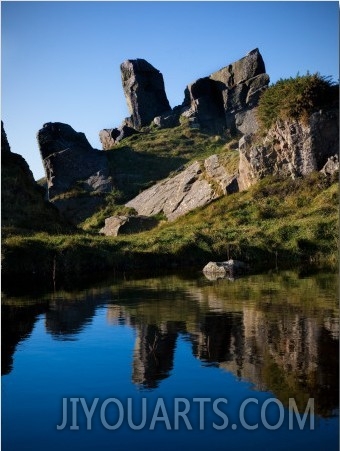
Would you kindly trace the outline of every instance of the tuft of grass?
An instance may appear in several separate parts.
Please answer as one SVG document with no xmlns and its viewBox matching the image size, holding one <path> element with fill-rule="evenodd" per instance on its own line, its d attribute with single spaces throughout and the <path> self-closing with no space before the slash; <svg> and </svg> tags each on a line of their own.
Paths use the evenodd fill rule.
<svg viewBox="0 0 340 451">
<path fill-rule="evenodd" d="M 264 91 L 260 98 L 257 113 L 261 128 L 264 134 L 277 120 L 286 120 L 291 119 L 306 122 L 312 113 L 326 107 L 336 106 L 338 104 L 339 86 L 334 84 L 329 77 L 322 76 L 318 73 L 312 74 L 307 73 L 307 75 L 301 76 L 291 77 L 287 79 L 281 79 Z"/>
</svg>

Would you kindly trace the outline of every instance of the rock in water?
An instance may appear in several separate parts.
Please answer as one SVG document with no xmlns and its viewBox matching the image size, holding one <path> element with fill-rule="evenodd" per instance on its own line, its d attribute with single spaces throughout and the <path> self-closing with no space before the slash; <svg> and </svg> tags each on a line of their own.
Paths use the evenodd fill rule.
<svg viewBox="0 0 340 451">
<path fill-rule="evenodd" d="M 203 268 L 203 272 L 209 279 L 214 280 L 218 278 L 231 277 L 244 273 L 247 269 L 247 265 L 243 262 L 231 259 L 230 260 L 221 262 L 210 262 Z"/>
<path fill-rule="evenodd" d="M 121 64 L 121 75 L 124 92 L 130 113 L 133 126 L 137 130 L 144 126 L 149 125 L 154 118 L 161 115 L 166 112 L 171 110 L 165 91 L 163 77 L 160 72 L 144 59 L 137 59 L 133 60 L 128 60 Z"/>
</svg>

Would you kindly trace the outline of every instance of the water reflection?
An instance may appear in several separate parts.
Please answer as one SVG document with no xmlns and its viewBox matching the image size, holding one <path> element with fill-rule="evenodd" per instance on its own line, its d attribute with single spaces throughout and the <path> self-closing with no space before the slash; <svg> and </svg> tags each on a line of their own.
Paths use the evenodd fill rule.
<svg viewBox="0 0 340 451">
<path fill-rule="evenodd" d="M 202 278 L 188 279 L 172 276 L 161 278 L 125 281 L 116 281 L 109 286 L 93 288 L 79 293 L 62 292 L 55 293 L 40 301 L 39 305 L 28 306 L 17 299 L 5 297 L 3 308 L 3 338 L 2 367 L 4 375 L 10 371 L 11 357 L 18 342 L 28 336 L 39 313 L 45 312 L 46 332 L 59 340 L 76 339 L 92 321 L 99 307 L 105 306 L 107 323 L 113 326 L 128 325 L 135 330 L 135 339 L 131 378 L 138 388 L 155 389 L 162 380 L 170 376 L 174 365 L 174 357 L 179 336 L 183 336 L 192 343 L 192 354 L 200 359 L 203 365 L 213 365 L 230 372 L 253 383 L 256 390 L 271 390 L 285 405 L 292 396 L 303 411 L 309 398 L 314 396 L 317 413 L 324 416 L 333 415 L 338 407 L 338 355 L 339 323 L 335 288 L 337 284 L 336 275 L 321 275 L 300 279 L 295 273 L 282 273 L 273 275 L 254 276 L 234 281 L 207 281 Z"/>
</svg>

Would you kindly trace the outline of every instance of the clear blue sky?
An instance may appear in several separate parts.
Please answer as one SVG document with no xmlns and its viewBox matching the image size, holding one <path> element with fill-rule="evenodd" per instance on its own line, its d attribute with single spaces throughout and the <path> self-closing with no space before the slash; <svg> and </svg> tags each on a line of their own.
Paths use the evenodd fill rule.
<svg viewBox="0 0 340 451">
<path fill-rule="evenodd" d="M 84 132 L 93 147 L 101 149 L 98 134 L 101 129 L 119 126 L 128 113 L 120 78 L 120 63 L 127 59 L 144 58 L 162 72 L 169 101 L 172 107 L 182 103 L 185 86 L 199 77 L 205 76 L 244 56 L 252 49 L 258 47 L 263 57 L 272 82 L 309 71 L 333 77 L 336 82 L 339 77 L 339 2 L 226 2 L 96 2 L 25 2 L 1 1 L 2 23 L 2 117 L 12 151 L 23 155 L 37 179 L 45 176 L 35 135 L 45 122 L 56 121 L 70 124 L 75 130 Z"/>
</svg>

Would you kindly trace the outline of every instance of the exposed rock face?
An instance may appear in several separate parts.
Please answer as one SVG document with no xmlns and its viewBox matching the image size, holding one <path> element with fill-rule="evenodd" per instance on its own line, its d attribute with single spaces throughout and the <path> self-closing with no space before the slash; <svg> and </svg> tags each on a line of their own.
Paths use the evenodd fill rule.
<svg viewBox="0 0 340 451">
<path fill-rule="evenodd" d="M 46 174 L 48 190 L 48 196 L 51 201 L 55 202 L 66 193 L 72 191 L 82 194 L 82 200 L 78 204 L 70 199 L 59 200 L 56 205 L 73 223 L 76 217 L 86 217 L 102 203 L 103 199 L 100 195 L 109 192 L 112 188 L 112 180 L 110 176 L 107 158 L 105 153 L 92 148 L 83 133 L 78 133 L 69 125 L 57 122 L 58 123 L 48 123 L 38 132 L 37 137 Z M 89 210 L 87 209 L 85 200 L 87 192 Z M 75 205 L 71 209 L 71 204 Z"/>
<path fill-rule="evenodd" d="M 113 216 L 105 219 L 105 226 L 98 232 L 107 236 L 117 236 L 123 234 L 127 234 L 138 233 L 143 231 L 150 230 L 157 226 L 158 222 L 155 218 L 144 216 Z"/>
<path fill-rule="evenodd" d="M 3 227 L 17 228 L 21 229 L 41 231 L 66 231 L 66 226 L 62 221 L 56 208 L 44 200 L 45 194 L 44 189 L 35 182 L 33 175 L 26 161 L 21 155 L 11 152 L 2 121 L 1 123 L 1 183 L 2 187 L 1 194 L 1 211 L 2 209 L 1 222 Z"/>
<path fill-rule="evenodd" d="M 144 59 L 137 59 L 135 60 L 128 60 L 121 64 L 121 75 L 124 92 L 131 116 L 132 126 L 137 130 L 144 126 L 149 125 L 154 118 L 163 114 L 171 109 L 165 92 L 163 76 L 160 72 Z"/>
<path fill-rule="evenodd" d="M 269 85 L 269 77 L 265 72 L 265 66 L 260 52 L 256 48 L 243 58 L 204 78 L 198 80 L 188 86 L 185 92 L 185 98 L 183 106 L 187 108 L 186 116 L 196 117 L 201 129 L 221 133 L 226 129 L 232 134 L 239 132 L 245 134 L 253 133 L 257 127 L 257 123 L 254 111 L 261 93 Z"/>
<path fill-rule="evenodd" d="M 297 121 L 281 121 L 271 128 L 261 144 L 253 143 L 252 137 L 248 135 L 241 138 L 239 145 L 240 157 L 238 182 L 240 190 L 245 190 L 265 176 L 272 175 L 294 178 L 307 175 L 314 171 L 320 171 L 326 163 L 328 158 L 338 154 L 339 150 L 339 115 L 337 110 L 318 112 L 311 115 L 307 124 Z"/>
<path fill-rule="evenodd" d="M 149 188 L 127 203 L 126 206 L 133 208 L 141 215 L 151 216 L 161 212 L 163 212 L 169 220 L 173 220 L 187 213 L 195 208 L 206 205 L 216 198 L 226 193 L 230 184 L 232 184 L 235 176 L 227 173 L 223 166 L 219 163 L 217 155 L 213 155 L 206 160 L 202 166 L 197 161 L 175 176 L 162 181 Z"/>
</svg>

